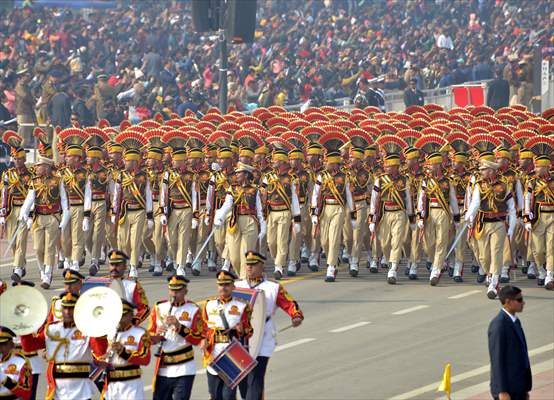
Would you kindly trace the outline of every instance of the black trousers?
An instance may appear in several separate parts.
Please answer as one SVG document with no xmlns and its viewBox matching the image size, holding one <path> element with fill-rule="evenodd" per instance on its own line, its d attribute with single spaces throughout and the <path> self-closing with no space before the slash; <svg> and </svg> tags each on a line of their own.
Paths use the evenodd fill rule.
<svg viewBox="0 0 554 400">
<path fill-rule="evenodd" d="M 155 387 L 155 391 L 153 394 L 153 400 L 190 400 L 195 375 L 185 375 L 185 376 L 170 378 L 169 377 L 157 376 Z"/>
<path fill-rule="evenodd" d="M 527 400 L 527 397 L 528 393 L 509 393 L 511 400 Z M 499 400 L 499 399 L 498 395 L 493 395 L 493 399 L 495 400 Z"/>
<path fill-rule="evenodd" d="M 210 396 L 210 400 L 236 400 L 236 388 L 232 389 L 226 385 L 224 381 L 217 375 L 213 375 L 207 372 L 207 376 L 208 386 Z"/>
<path fill-rule="evenodd" d="M 256 366 L 249 374 L 239 385 L 240 393 L 242 398 L 248 400 L 262 400 L 264 391 L 265 376 L 267 365 L 269 361 L 269 357 L 258 356 L 255 360 L 259 363 Z"/>
<path fill-rule="evenodd" d="M 40 374 L 32 374 L 32 388 L 30 400 L 36 400 L 36 397 L 38 385 Z"/>
</svg>

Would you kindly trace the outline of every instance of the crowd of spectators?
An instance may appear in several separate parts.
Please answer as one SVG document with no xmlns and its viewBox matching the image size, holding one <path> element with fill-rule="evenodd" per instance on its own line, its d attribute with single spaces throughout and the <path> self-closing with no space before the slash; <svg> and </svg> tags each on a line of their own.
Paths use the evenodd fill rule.
<svg viewBox="0 0 554 400">
<path fill-rule="evenodd" d="M 343 97 L 356 98 L 360 84 L 373 86 L 384 92 L 409 88 L 414 92 L 477 80 L 492 79 L 497 71 L 509 82 L 512 95 L 531 97 L 524 89 L 531 84 L 530 56 L 534 45 L 542 46 L 545 58 L 551 56 L 554 45 L 554 3 L 550 0 L 258 0 L 257 26 L 254 43 L 229 45 L 228 105 L 240 110 L 249 110 L 259 106 L 298 104 L 310 100 L 317 105 Z M 115 8 L 98 10 L 61 9 L 32 6 L 4 10 L 0 25 L 0 120 L 15 115 L 20 123 L 49 123 L 63 127 L 79 122 L 84 127 L 105 118 L 114 126 L 126 117 L 134 122 L 151 117 L 155 112 L 184 114 L 187 109 L 200 112 L 217 103 L 219 84 L 219 51 L 216 33 L 194 33 L 190 1 L 148 0 L 120 0 Z"/>
</svg>

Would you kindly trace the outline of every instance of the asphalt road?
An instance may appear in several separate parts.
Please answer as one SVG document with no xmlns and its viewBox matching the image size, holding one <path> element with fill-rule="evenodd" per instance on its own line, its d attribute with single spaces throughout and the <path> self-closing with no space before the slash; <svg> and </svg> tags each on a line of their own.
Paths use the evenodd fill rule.
<svg viewBox="0 0 554 400">
<path fill-rule="evenodd" d="M 472 398 L 488 398 L 488 357 L 486 331 L 489 322 L 499 310 L 499 302 L 486 299 L 484 286 L 475 283 L 475 276 L 468 271 L 463 284 L 456 284 L 444 275 L 437 287 L 429 287 L 427 272 L 421 274 L 419 281 L 409 281 L 401 273 L 397 286 L 386 284 L 386 271 L 371 275 L 364 267 L 357 278 L 351 278 L 343 265 L 335 283 L 324 283 L 322 273 L 310 273 L 305 267 L 297 277 L 282 281 L 304 311 L 305 321 L 299 328 L 286 330 L 278 334 L 278 349 L 270 361 L 266 378 L 266 399 L 434 399 L 442 397 L 436 390 L 446 363 L 452 363 L 453 399 Z M 521 318 L 527 338 L 534 374 L 543 385 L 531 399 L 554 399 L 554 295 L 516 272 L 514 283 L 522 288 L 526 303 Z M 201 277 L 191 277 L 189 298 L 197 301 L 216 294 L 213 276 L 204 271 Z M 166 296 L 165 278 L 153 278 L 142 268 L 139 275 L 151 304 Z M 206 377 L 197 354 L 198 373 L 193 390 L 193 399 L 208 399 Z M 151 398 L 151 380 L 154 366 L 152 362 L 144 371 L 145 398 Z M 276 316 L 278 330 L 288 326 L 290 322 L 285 314 L 279 310 Z M 0 278 L 9 278 L 10 267 L 4 259 L 0 264 Z M 54 289 L 44 292 L 47 299 L 61 288 L 59 273 L 54 282 Z M 38 281 L 38 274 L 31 265 L 28 277 Z M 44 394 L 45 380 L 41 378 L 39 393 Z"/>
</svg>

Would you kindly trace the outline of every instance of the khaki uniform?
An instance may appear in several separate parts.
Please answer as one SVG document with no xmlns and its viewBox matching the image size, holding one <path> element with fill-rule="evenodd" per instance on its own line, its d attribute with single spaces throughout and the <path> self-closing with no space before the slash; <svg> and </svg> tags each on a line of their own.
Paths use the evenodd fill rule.
<svg viewBox="0 0 554 400">
<path fill-rule="evenodd" d="M 300 210 L 301 222 L 301 229 L 300 233 L 295 232 L 294 230 L 291 232 L 288 253 L 288 259 L 289 269 L 303 258 L 307 259 L 309 254 L 307 245 L 311 242 L 310 231 L 311 233 L 310 209 L 308 200 L 310 177 L 308 172 L 304 170 L 298 171 L 291 171 L 297 184 L 298 198 Z M 303 254 L 299 253 L 303 250 Z"/>
<path fill-rule="evenodd" d="M 371 256 L 370 271 L 377 272 L 380 261 L 383 255 L 381 243 L 376 234 L 370 234 L 370 244 Z M 369 172 L 370 170 L 371 178 L 370 187 L 373 187 L 379 176 L 384 173 L 383 169 L 380 164 L 375 163 L 373 166 L 368 167 Z M 368 219 L 372 219 L 371 218 L 368 211 Z"/>
<path fill-rule="evenodd" d="M 470 185 L 471 174 L 466 171 L 462 174 L 455 171 L 450 175 L 450 180 L 456 193 L 456 197 L 461 219 L 464 218 L 467 207 L 468 184 Z M 469 247 L 469 243 L 467 239 L 467 235 L 463 235 L 458 242 L 454 251 L 455 257 L 454 271 L 453 276 L 455 277 L 463 275 L 463 271 L 464 255 Z M 456 228 L 455 237 L 457 237 L 463 225 L 459 223 L 455 225 Z"/>
<path fill-rule="evenodd" d="M 26 168 L 18 170 L 13 167 L 2 173 L 0 184 L 0 217 L 5 217 L 5 239 L 10 241 L 15 233 L 18 226 L 18 220 L 20 213 L 21 207 L 25 201 L 32 178 L 32 172 Z M 21 276 L 26 264 L 26 257 L 28 233 L 27 227 L 22 227 L 19 232 L 12 246 L 14 272 Z"/>
<path fill-rule="evenodd" d="M 117 240 L 117 231 L 116 226 L 112 223 L 111 218 L 114 207 L 112 203 L 113 198 L 115 191 L 115 184 L 119 181 L 122 168 L 109 163 L 105 166 L 109 171 L 111 178 L 109 185 L 109 199 L 107 203 L 106 228 L 106 241 L 108 246 L 112 249 L 116 249 L 118 245 Z"/>
<path fill-rule="evenodd" d="M 87 183 L 85 191 L 85 195 L 84 216 L 89 218 L 89 228 L 86 234 L 86 242 L 93 264 L 99 260 L 102 248 L 106 243 L 106 229 L 107 201 L 109 194 L 109 185 L 111 180 L 110 171 L 102 166 L 97 168 L 93 167 L 88 169 L 87 174 Z"/>
<path fill-rule="evenodd" d="M 408 225 L 405 230 L 406 234 L 405 252 L 408 256 L 409 266 L 409 274 L 413 280 L 417 275 L 417 267 L 422 258 L 423 248 L 421 239 L 418 230 L 411 230 Z M 409 169 L 404 170 L 403 173 L 408 175 L 408 182 L 410 189 L 410 193 L 412 197 L 412 204 L 417 204 L 417 197 L 421 188 L 421 185 L 424 178 L 424 174 L 423 170 L 418 168 L 416 171 Z"/>
<path fill-rule="evenodd" d="M 164 260 L 167 254 L 167 243 L 164 241 L 166 228 L 161 224 L 160 217 L 163 213 L 163 207 L 160 206 L 160 200 L 161 186 L 164 172 L 147 169 L 146 172 L 149 178 L 151 187 L 154 219 L 154 229 L 150 232 L 146 232 L 143 241 L 143 246 L 149 253 L 151 257 L 151 265 L 157 272 L 161 272 L 161 261 Z"/>
<path fill-rule="evenodd" d="M 205 224 L 207 215 L 206 206 L 209 184 L 211 175 L 208 169 L 195 173 L 194 179 L 197 185 L 198 191 L 198 198 L 199 202 L 198 209 L 198 217 L 199 223 L 197 229 L 192 230 L 192 233 L 190 245 L 190 251 L 194 257 L 197 251 L 203 244 L 209 233 L 209 227 Z M 195 270 L 200 271 L 201 267 L 201 263 L 208 248 L 208 246 L 204 249 L 202 254 L 198 256 L 198 260 L 196 264 L 191 267 Z"/>
<path fill-rule="evenodd" d="M 363 167 L 357 170 L 349 170 L 348 176 L 351 183 L 352 195 L 354 206 L 356 213 L 356 228 L 353 230 L 351 224 L 345 224 L 345 226 L 350 226 L 352 230 L 352 242 L 350 264 L 350 269 L 358 270 L 358 266 L 362 252 L 366 247 L 366 243 L 369 243 L 369 232 L 367 222 L 368 208 L 370 199 L 371 177 L 369 171 Z"/>
<path fill-rule="evenodd" d="M 209 215 L 222 207 L 233 180 L 233 173 L 228 173 L 225 171 L 218 171 L 213 173 L 210 179 L 209 184 L 207 197 L 206 210 Z M 214 238 L 215 249 L 220 257 L 225 258 L 227 254 L 224 254 L 225 247 L 226 227 L 226 223 L 225 223 L 218 227 L 215 227 Z M 224 222 L 228 221 L 229 215 Z"/>
<path fill-rule="evenodd" d="M 317 231 L 318 229 L 310 223 L 310 244 L 309 248 L 310 252 L 309 261 L 309 266 L 312 271 L 317 271 L 319 267 L 319 259 L 321 247 L 321 239 L 320 235 Z M 309 195 L 310 209 L 312 208 L 311 203 L 311 198 L 312 198 L 318 175 L 322 172 L 322 168 L 315 170 L 310 169 L 308 172 L 310 177 L 308 197 Z"/>
</svg>

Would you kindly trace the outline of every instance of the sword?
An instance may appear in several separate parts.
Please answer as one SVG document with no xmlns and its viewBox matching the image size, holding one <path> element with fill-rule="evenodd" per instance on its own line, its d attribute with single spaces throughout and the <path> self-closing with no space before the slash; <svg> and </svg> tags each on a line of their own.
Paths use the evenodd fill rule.
<svg viewBox="0 0 554 400">
<path fill-rule="evenodd" d="M 466 221 L 462 227 L 460 231 L 456 237 L 445 258 L 446 259 L 448 259 L 449 256 L 453 251 L 454 250 L 465 231 L 468 227 L 468 223 Z"/>
<path fill-rule="evenodd" d="M 192 265 L 195 265 L 196 262 L 206 247 L 213 236 L 215 232 L 216 228 L 214 227 L 211 231 L 207 238 L 203 244 L 200 249 L 197 253 L 192 263 Z"/>
<path fill-rule="evenodd" d="M 22 220 L 18 220 L 17 224 L 16 229 L 10 240 L 6 249 L 3 254 L 3 258 L 4 257 L 6 256 L 13 245 L 19 233 L 23 228 L 25 225 Z"/>
</svg>

